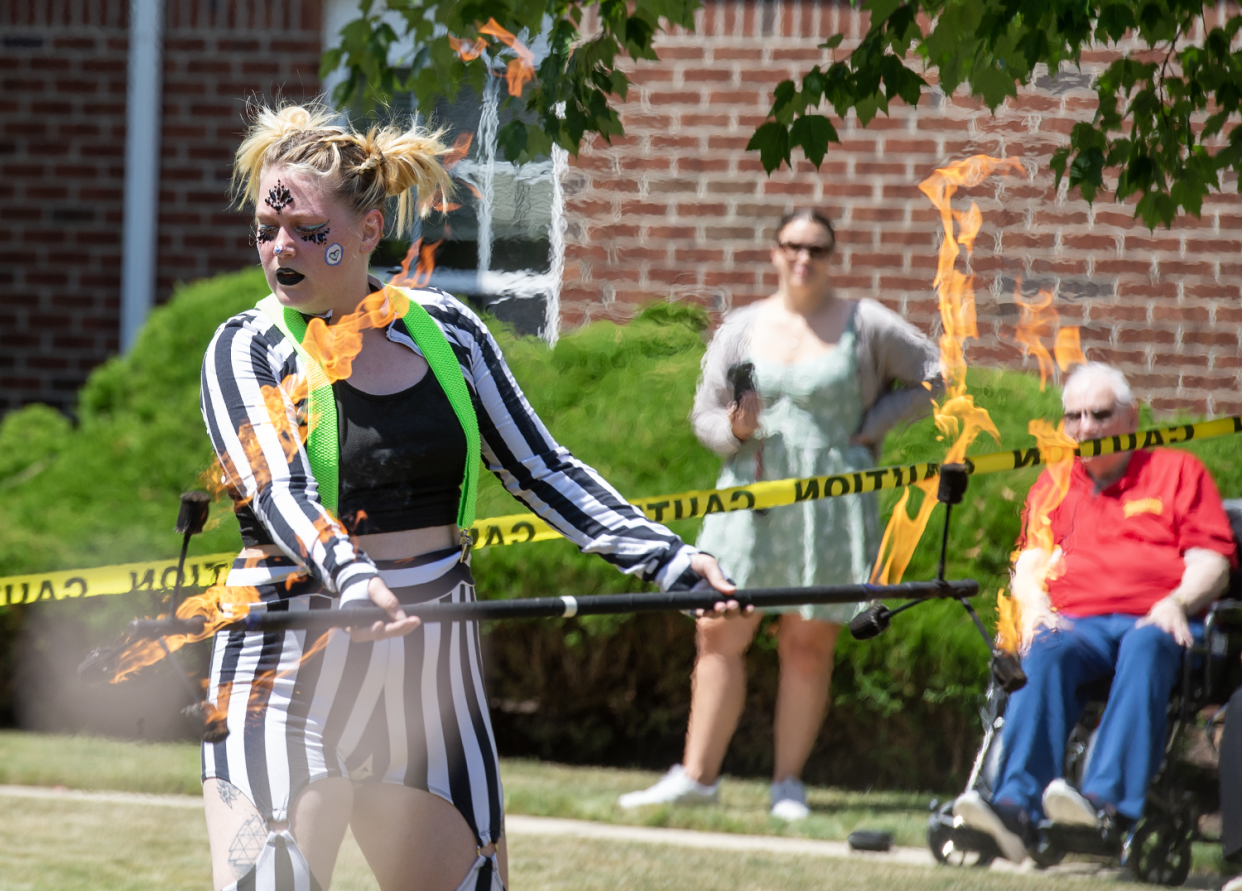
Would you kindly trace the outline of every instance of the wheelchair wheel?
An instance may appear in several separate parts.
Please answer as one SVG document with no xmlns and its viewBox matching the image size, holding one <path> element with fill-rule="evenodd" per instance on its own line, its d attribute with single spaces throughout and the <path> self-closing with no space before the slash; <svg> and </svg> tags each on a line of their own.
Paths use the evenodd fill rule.
<svg viewBox="0 0 1242 891">
<path fill-rule="evenodd" d="M 1062 862 L 1066 852 L 1062 849 L 1049 843 L 1046 838 L 1041 838 L 1037 846 L 1033 849 L 1027 849 L 1036 867 L 1041 870 L 1055 866 Z"/>
<path fill-rule="evenodd" d="M 990 837 L 971 830 L 957 829 L 953 826 L 952 807 L 951 802 L 932 812 L 929 818 L 926 835 L 929 848 L 938 864 L 947 866 L 962 867 L 969 865 L 986 869 L 1000 854 Z"/>
<path fill-rule="evenodd" d="M 1170 886 L 1181 886 L 1190 874 L 1192 856 L 1191 836 L 1172 821 L 1162 817 L 1155 817 L 1142 821 L 1126 848 L 1125 864 L 1140 882 Z"/>
<path fill-rule="evenodd" d="M 948 847 L 952 834 L 952 825 L 936 820 L 934 816 L 929 822 L 927 830 L 927 842 L 932 854 L 938 863 L 944 865 L 949 864 Z"/>
</svg>

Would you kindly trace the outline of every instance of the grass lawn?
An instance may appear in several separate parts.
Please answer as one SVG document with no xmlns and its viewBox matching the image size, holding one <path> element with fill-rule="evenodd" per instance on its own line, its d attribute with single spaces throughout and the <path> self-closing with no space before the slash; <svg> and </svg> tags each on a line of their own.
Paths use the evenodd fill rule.
<svg viewBox="0 0 1242 891">
<path fill-rule="evenodd" d="M 768 817 L 768 790 L 765 781 L 729 778 L 722 786 L 722 802 L 720 807 L 694 808 L 650 807 L 627 812 L 615 806 L 619 794 L 649 785 L 659 777 L 651 772 L 566 766 L 506 758 L 501 765 L 508 813 L 689 829 L 840 840 L 860 826 L 894 832 L 899 845 L 922 846 L 929 796 L 917 793 L 880 792 L 867 794 L 815 787 L 808 792 L 813 817 L 792 826 Z M 191 744 L 142 744 L 91 737 L 75 737 L 0 731 L 0 784 L 57 786 L 73 789 L 190 794 L 200 792 L 198 746 Z"/>
<path fill-rule="evenodd" d="M 910 889 L 929 891 L 980 889 L 987 891 L 1029 891 L 1047 882 L 1038 877 L 961 869 L 932 869 L 871 862 L 748 852 L 728 854 L 669 846 L 554 837 L 516 836 L 510 840 L 511 886 L 517 891 L 578 891 L 624 887 L 678 891 L 746 891 L 764 889 L 814 889 L 828 891 L 861 888 Z M 7 891 L 148 891 L 202 891 L 210 886 L 206 833 L 201 813 L 194 809 L 137 804 L 0 797 L 5 817 L 5 844 L 0 845 L 0 886 Z M 332 885 L 333 891 L 379 891 L 352 836 L 345 838 Z M 1055 880 L 1055 887 L 1068 891 L 1099 886 L 1099 881 L 1067 877 Z"/>
<path fill-rule="evenodd" d="M 210 884 L 206 836 L 201 813 L 194 809 L 68 800 L 5 797 L 0 805 L 5 817 L 5 843 L 0 846 L 0 888 L 14 891 L 95 889 L 204 888 Z M 1028 889 L 1048 881 L 1021 875 L 953 869 L 930 870 L 896 865 L 749 852 L 729 855 L 728 869 L 722 869 L 721 853 L 660 845 L 517 835 L 510 840 L 514 889 L 609 888 L 624 886 L 679 889 L 842 888 L 846 887 Z M 813 816 L 793 827 L 768 818 L 766 782 L 726 778 L 719 807 L 619 809 L 615 804 L 618 794 L 650 784 L 658 777 L 649 772 L 573 767 L 507 759 L 502 765 L 508 813 L 678 828 L 840 840 L 857 827 L 892 830 L 899 845 L 922 847 L 928 796 L 920 793 L 862 793 L 823 788 L 809 789 Z M 0 731 L 0 784 L 58 786 L 74 789 L 198 794 L 198 748 L 191 744 L 140 744 L 95 738 L 54 736 Z M 333 889 L 376 889 L 370 873 L 352 837 L 345 840 Z M 1199 845 L 1196 850 L 1196 886 L 1210 888 L 1219 861 L 1218 846 Z M 1056 888 L 1077 888 L 1085 879 L 1057 877 Z"/>
</svg>

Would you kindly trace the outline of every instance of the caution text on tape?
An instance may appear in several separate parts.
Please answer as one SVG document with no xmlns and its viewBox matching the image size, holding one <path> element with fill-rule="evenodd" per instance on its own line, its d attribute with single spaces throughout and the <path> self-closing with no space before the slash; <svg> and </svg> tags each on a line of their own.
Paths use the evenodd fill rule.
<svg viewBox="0 0 1242 891">
<path fill-rule="evenodd" d="M 648 518 L 661 523 L 741 510 L 766 509 L 826 498 L 900 488 L 937 478 L 941 465 L 935 461 L 809 478 L 768 481 L 733 488 L 696 490 L 633 501 Z M 0 578 L 0 606 L 105 595 L 170 591 L 176 580 L 176 559 L 137 563 Z M 1114 452 L 1177 444 L 1242 432 L 1242 415 L 1191 424 L 1175 425 L 1081 443 L 1072 453 L 1090 457 Z M 470 530 L 477 549 L 551 540 L 562 536 L 535 514 L 526 513 L 479 520 Z M 964 461 L 972 475 L 988 474 L 1036 466 L 1068 457 L 1070 452 L 1044 454 L 1038 447 L 995 452 L 971 457 Z M 185 586 L 200 587 L 216 583 L 233 561 L 234 554 L 215 554 L 187 559 Z"/>
</svg>

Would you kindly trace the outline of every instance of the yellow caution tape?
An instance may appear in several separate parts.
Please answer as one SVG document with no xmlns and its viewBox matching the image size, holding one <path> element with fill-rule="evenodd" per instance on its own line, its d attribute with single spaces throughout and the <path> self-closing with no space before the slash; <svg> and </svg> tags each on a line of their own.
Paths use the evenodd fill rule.
<svg viewBox="0 0 1242 891">
<path fill-rule="evenodd" d="M 177 559 L 161 560 L 0 578 L 0 605 L 8 605 L 116 594 L 171 591 L 176 581 Z M 216 583 L 221 572 L 232 566 L 235 553 L 188 557 L 185 569 L 185 586 L 190 587 L 204 587 Z"/>
<path fill-rule="evenodd" d="M 899 488 L 938 477 L 940 464 L 934 461 L 907 465 L 883 467 L 837 475 L 769 481 L 731 488 L 690 491 L 633 501 L 650 519 L 660 522 L 701 517 L 712 513 L 769 508 L 830 497 Z M 1191 424 L 1173 426 L 1081 443 L 1075 453 L 1090 457 L 1120 451 L 1168 445 L 1242 432 L 1242 415 Z M 470 530 L 478 548 L 556 539 L 561 535 L 532 513 L 481 520 Z M 1038 447 L 971 456 L 964 461 L 972 475 L 988 474 L 1040 465 L 1046 459 Z M 1052 455 L 1052 460 L 1063 460 L 1062 456 Z"/>
<path fill-rule="evenodd" d="M 938 477 L 940 465 L 937 461 L 884 467 L 837 475 L 770 481 L 724 489 L 695 490 L 633 501 L 651 520 L 665 522 L 740 510 L 764 509 L 824 498 L 899 488 Z M 141 591 L 168 591 L 175 584 L 176 559 L 0 578 L 0 606 Z M 1074 453 L 1090 457 L 1120 451 L 1177 444 L 1242 432 L 1242 415 L 1191 424 L 1176 425 L 1081 443 Z M 480 520 L 470 529 L 477 548 L 537 542 L 562 537 L 537 515 L 527 513 Z M 1045 456 L 1037 446 L 974 456 L 965 461 L 972 475 L 988 474 L 1041 465 L 1046 459 L 1063 460 L 1060 455 Z M 198 587 L 215 583 L 221 572 L 232 565 L 234 553 L 194 557 L 187 560 L 185 585 Z"/>
</svg>

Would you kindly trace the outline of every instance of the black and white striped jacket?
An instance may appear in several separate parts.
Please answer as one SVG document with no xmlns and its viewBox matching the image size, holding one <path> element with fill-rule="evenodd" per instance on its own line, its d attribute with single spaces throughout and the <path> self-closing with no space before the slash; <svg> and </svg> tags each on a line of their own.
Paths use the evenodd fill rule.
<svg viewBox="0 0 1242 891">
<path fill-rule="evenodd" d="M 204 358 L 200 404 L 212 443 L 225 471 L 224 482 L 239 512 L 251 510 L 276 545 L 326 594 L 341 595 L 378 574 L 372 561 L 351 543 L 345 529 L 323 508 L 304 448 L 289 436 L 306 410 L 304 398 L 296 406 L 289 396 L 291 381 L 306 373 L 293 347 L 266 315 L 254 308 L 228 319 L 216 332 Z M 473 311 L 441 290 L 405 291 L 424 306 L 443 331 L 458 360 L 471 393 L 480 427 L 483 460 L 509 492 L 586 553 L 596 553 L 628 574 L 638 574 L 666 589 L 689 571 L 689 560 L 697 550 L 632 506 L 597 473 L 556 442 L 531 407 L 511 373 L 494 339 Z M 418 350 L 400 318 L 387 331 L 389 339 Z M 289 574 L 289 561 L 274 557 L 269 562 L 272 580 Z M 348 598 L 365 597 L 364 588 L 348 592 Z"/>
</svg>

